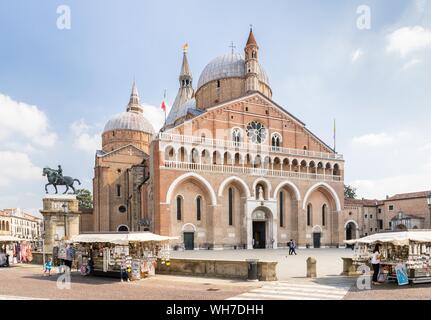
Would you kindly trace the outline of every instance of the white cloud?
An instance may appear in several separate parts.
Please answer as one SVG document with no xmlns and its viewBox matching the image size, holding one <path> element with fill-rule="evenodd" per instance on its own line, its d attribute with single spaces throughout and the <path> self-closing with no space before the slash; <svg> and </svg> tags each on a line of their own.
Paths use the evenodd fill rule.
<svg viewBox="0 0 431 320">
<path fill-rule="evenodd" d="M 391 136 L 386 133 L 377 133 L 379 134 L 369 133 L 371 134 L 366 134 L 358 137 L 354 137 L 351 142 L 355 145 L 370 146 L 372 147 L 385 145 L 392 144 L 395 140 L 395 138 Z"/>
<path fill-rule="evenodd" d="M 404 63 L 403 70 L 406 70 L 418 64 L 422 63 L 422 60 L 414 58 L 412 59 L 405 64 Z"/>
<path fill-rule="evenodd" d="M 4 95 L 0 93 L 0 141 L 8 141 L 12 136 L 15 141 L 21 138 L 28 139 L 28 141 L 38 147 L 50 147 L 54 145 L 57 139 L 57 135 L 49 129 L 48 119 L 44 112 L 43 112 L 33 105 L 29 105 L 25 103 L 12 100 L 9 96 Z"/>
<path fill-rule="evenodd" d="M 143 104 L 144 112 L 144 117 L 152 124 L 155 131 L 156 132 L 157 132 L 163 127 L 165 118 L 164 111 L 159 107 L 147 104 Z"/>
<path fill-rule="evenodd" d="M 431 30 L 426 29 L 420 26 L 415 26 L 413 27 L 403 27 L 396 30 L 387 36 L 388 46 L 387 44 L 386 50 L 391 53 L 394 52 L 399 53 L 403 57 L 404 57 L 413 52 L 418 51 L 422 49 L 431 47 Z"/>
<path fill-rule="evenodd" d="M 390 196 L 399 193 L 414 192 L 427 190 L 431 190 L 431 170 L 426 170 L 426 166 L 424 166 L 423 171 L 419 173 L 394 176 L 377 179 L 363 180 L 357 180 L 350 183 L 357 189 L 359 197 L 383 199 L 388 195 Z"/>
<path fill-rule="evenodd" d="M 42 169 L 34 165 L 27 154 L 21 152 L 5 151 L 0 151 L 0 186 L 3 187 L 10 185 L 13 181 L 17 180 L 26 182 L 36 180 L 42 180 Z"/>
<path fill-rule="evenodd" d="M 95 130 L 91 126 L 87 125 L 83 119 L 78 120 L 71 124 L 70 128 L 75 136 L 74 147 L 80 150 L 88 153 L 93 154 L 98 150 L 101 149 L 101 132 L 93 133 L 90 131 Z"/>
<path fill-rule="evenodd" d="M 353 52 L 351 58 L 352 62 L 356 62 L 358 60 L 362 57 L 364 53 L 362 49 L 357 49 L 357 50 Z"/>
</svg>

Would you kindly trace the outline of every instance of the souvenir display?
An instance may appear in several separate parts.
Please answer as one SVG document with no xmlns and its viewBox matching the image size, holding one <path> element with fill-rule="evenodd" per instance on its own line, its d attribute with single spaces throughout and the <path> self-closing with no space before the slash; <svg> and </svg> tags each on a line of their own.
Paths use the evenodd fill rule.
<svg viewBox="0 0 431 320">
<path fill-rule="evenodd" d="M 155 272 L 158 259 L 163 264 L 170 265 L 170 246 L 168 242 L 169 239 L 145 241 L 131 241 L 127 244 L 118 244 L 124 242 L 118 240 L 108 241 L 113 235 L 109 235 L 106 242 L 76 242 L 74 246 L 76 250 L 77 266 L 82 275 L 88 275 L 87 263 L 89 258 L 94 259 L 94 270 L 106 273 L 115 273 L 123 279 L 127 273 L 127 280 L 137 280 L 155 275 Z M 156 238 L 161 236 L 154 235 Z"/>
<path fill-rule="evenodd" d="M 399 245 L 389 242 L 379 243 L 380 247 L 379 249 L 381 256 L 381 273 L 385 280 L 390 281 L 397 281 L 401 285 L 409 280 L 413 283 L 422 283 L 431 282 L 431 243 L 418 243 L 411 240 L 409 245 Z M 375 247 L 376 243 L 369 244 L 361 243 L 357 243 L 354 250 L 353 263 L 356 265 L 366 264 L 370 263 L 373 248 Z"/>
</svg>

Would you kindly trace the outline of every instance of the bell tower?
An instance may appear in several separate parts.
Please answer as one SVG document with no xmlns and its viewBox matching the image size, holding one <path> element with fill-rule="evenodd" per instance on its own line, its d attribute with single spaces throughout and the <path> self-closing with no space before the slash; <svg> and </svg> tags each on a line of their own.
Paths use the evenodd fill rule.
<svg viewBox="0 0 431 320">
<path fill-rule="evenodd" d="M 246 92 L 251 92 L 259 90 L 259 82 L 258 77 L 259 67 L 258 58 L 259 48 L 256 42 L 253 32 L 252 27 L 250 27 L 250 31 L 249 35 L 245 49 L 245 57 L 246 79 Z"/>
</svg>

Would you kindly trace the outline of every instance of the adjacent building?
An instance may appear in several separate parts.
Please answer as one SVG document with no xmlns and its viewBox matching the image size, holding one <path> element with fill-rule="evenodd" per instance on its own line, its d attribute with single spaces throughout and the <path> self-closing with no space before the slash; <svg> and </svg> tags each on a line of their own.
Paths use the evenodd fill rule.
<svg viewBox="0 0 431 320">
<path fill-rule="evenodd" d="M 33 241 L 37 241 L 42 238 L 43 220 L 27 213 L 18 208 L 13 209 L 6 209 L 0 210 L 0 235 L 9 235 L 17 237 L 24 240 Z"/>
<path fill-rule="evenodd" d="M 345 235 L 345 239 L 352 239 L 380 232 L 409 230 L 430 228 L 431 210 L 431 191 L 418 192 L 397 194 L 391 197 L 387 196 L 385 200 L 351 199 L 345 199 L 345 207 L 343 211 Z"/>
</svg>

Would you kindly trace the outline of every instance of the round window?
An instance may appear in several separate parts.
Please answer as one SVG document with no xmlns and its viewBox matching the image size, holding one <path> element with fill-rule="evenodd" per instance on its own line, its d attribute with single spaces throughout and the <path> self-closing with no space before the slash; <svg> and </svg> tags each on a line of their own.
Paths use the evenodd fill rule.
<svg viewBox="0 0 431 320">
<path fill-rule="evenodd" d="M 259 122 L 255 121 L 253 121 L 247 125 L 247 135 L 251 142 L 256 144 L 260 144 L 265 141 L 267 136 L 267 132 L 264 126 L 264 125 Z"/>
<path fill-rule="evenodd" d="M 118 209 L 120 213 L 125 213 L 127 210 L 126 206 L 122 205 L 118 208 Z"/>
</svg>

